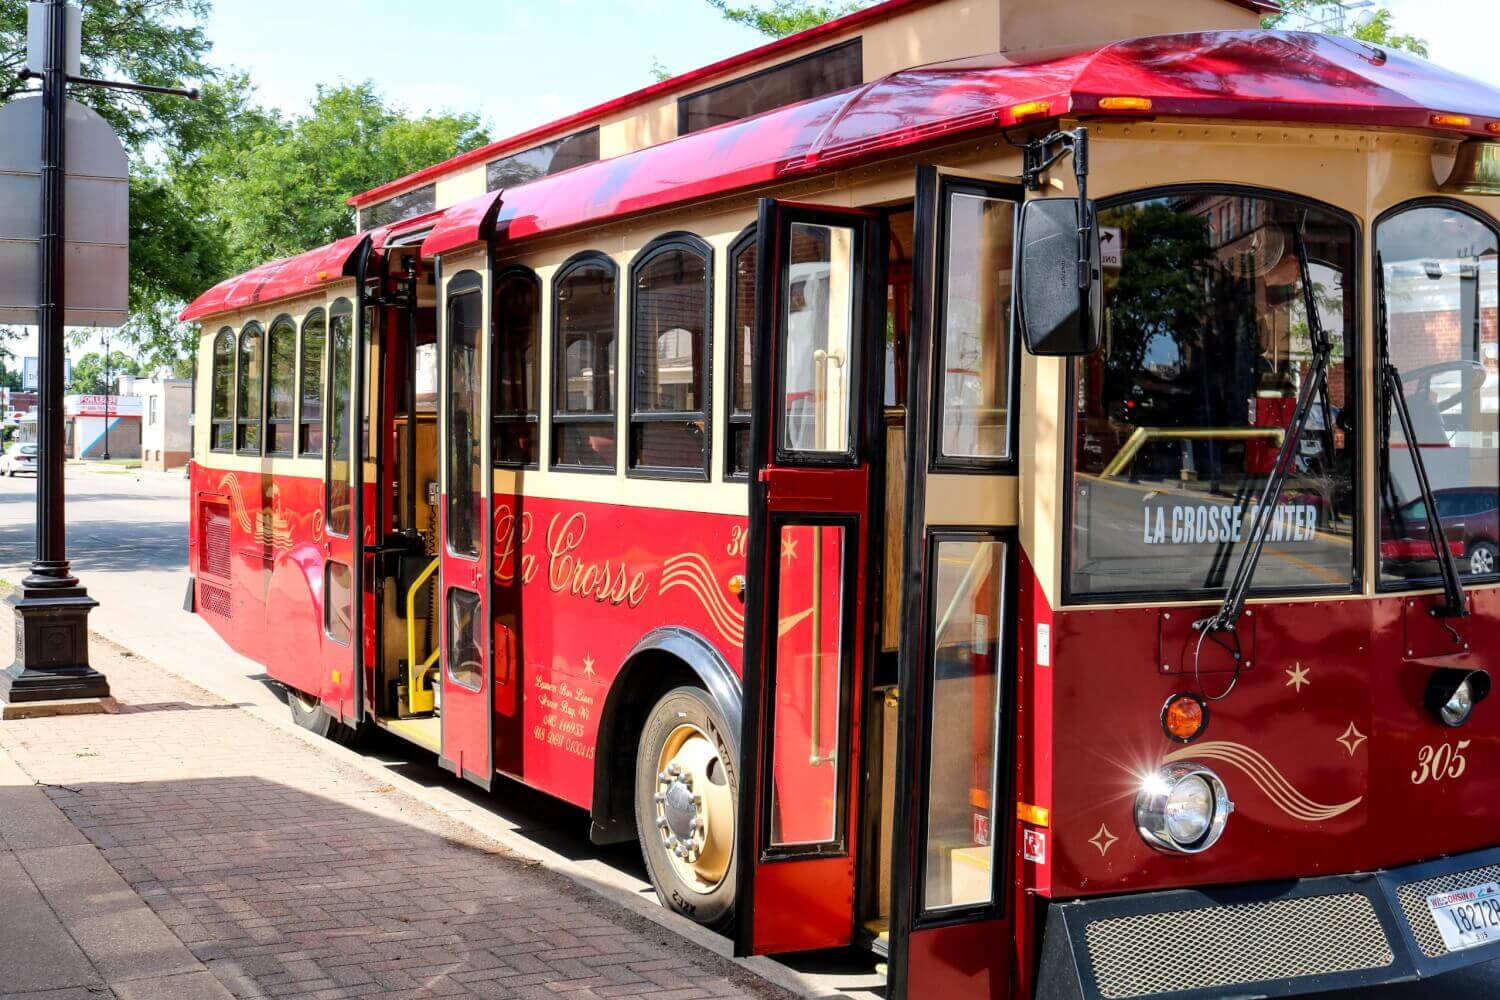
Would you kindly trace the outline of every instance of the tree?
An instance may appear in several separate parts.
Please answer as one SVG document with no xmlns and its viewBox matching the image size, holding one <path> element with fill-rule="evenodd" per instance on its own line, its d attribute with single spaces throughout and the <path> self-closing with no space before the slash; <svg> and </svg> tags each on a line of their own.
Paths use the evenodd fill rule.
<svg viewBox="0 0 1500 1000">
<path fill-rule="evenodd" d="M 233 120 L 201 154 L 174 162 L 171 173 L 191 203 L 201 208 L 201 218 L 225 240 L 223 260 L 214 262 L 227 274 L 315 247 L 354 233 L 354 218 L 345 201 L 351 196 L 488 142 L 477 115 L 444 113 L 413 116 L 387 105 L 369 82 L 319 89 L 310 114 L 287 119 L 250 106 L 238 94 L 219 94 L 233 112 Z"/>
<path fill-rule="evenodd" d="M 106 376 L 105 356 L 101 353 L 91 352 L 83 355 L 73 367 L 69 393 L 94 395 L 113 394 L 113 380 L 120 375 L 141 375 L 141 368 L 135 356 L 122 351 L 111 351 L 109 355 L 108 380 Z"/>
<path fill-rule="evenodd" d="M 1351 23 L 1345 23 L 1342 0 L 1282 0 L 1280 13 L 1264 18 L 1262 24 L 1268 28 L 1283 28 L 1305 23 L 1308 18 L 1316 19 L 1321 15 L 1332 15 L 1333 23 L 1330 33 L 1346 35 L 1355 39 L 1384 47 L 1407 51 L 1425 58 L 1430 55 L 1427 41 L 1415 35 L 1394 32 L 1391 9 L 1380 5 L 1370 14 Z"/>
<path fill-rule="evenodd" d="M 767 8 L 752 4 L 748 6 L 731 6 L 727 0 L 706 0 L 709 4 L 731 21 L 747 26 L 772 37 L 785 37 L 859 10 L 872 5 L 877 0 L 845 0 L 832 4 L 806 0 L 772 0 Z"/>
</svg>

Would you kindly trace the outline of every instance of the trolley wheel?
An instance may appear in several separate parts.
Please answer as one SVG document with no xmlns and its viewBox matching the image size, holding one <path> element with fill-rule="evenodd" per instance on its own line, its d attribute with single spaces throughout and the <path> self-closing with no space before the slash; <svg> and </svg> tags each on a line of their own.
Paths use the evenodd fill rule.
<svg viewBox="0 0 1500 1000">
<path fill-rule="evenodd" d="M 340 722 L 322 707 L 320 700 L 290 687 L 286 687 L 286 700 L 294 721 L 299 727 L 344 746 L 355 746 L 363 736 L 363 727 L 350 727 Z"/>
<path fill-rule="evenodd" d="M 1468 567 L 1471 574 L 1475 576 L 1484 576 L 1494 574 L 1500 564 L 1500 547 L 1489 541 L 1480 541 L 1471 546 L 1467 554 Z"/>
<path fill-rule="evenodd" d="M 699 688 L 681 687 L 665 693 L 648 715 L 640 739 L 636 765 L 635 802 L 637 829 L 650 877 L 663 904 L 699 923 L 718 929 L 728 924 L 733 915 L 735 892 L 735 830 L 737 819 L 737 779 L 730 747 L 729 729 L 709 695 Z"/>
</svg>

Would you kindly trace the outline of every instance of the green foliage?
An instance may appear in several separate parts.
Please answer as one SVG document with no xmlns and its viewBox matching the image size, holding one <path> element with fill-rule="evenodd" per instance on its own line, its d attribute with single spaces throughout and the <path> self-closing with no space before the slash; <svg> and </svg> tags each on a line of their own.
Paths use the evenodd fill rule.
<svg viewBox="0 0 1500 1000">
<path fill-rule="evenodd" d="M 109 353 L 108 380 L 106 376 L 105 357 L 102 352 L 85 354 L 74 364 L 68 392 L 75 394 L 110 394 L 112 390 L 111 383 L 121 374 L 137 375 L 142 373 L 140 364 L 134 356 L 123 351 L 113 351 Z"/>
<path fill-rule="evenodd" d="M 412 117 L 386 105 L 371 83 L 319 89 L 311 113 L 286 120 L 251 106 L 239 95 L 222 95 L 233 111 L 226 126 L 198 159 L 175 166 L 174 172 L 224 241 L 224 271 L 231 274 L 274 258 L 292 255 L 353 233 L 354 217 L 345 200 L 350 196 L 488 142 L 477 116 L 441 114 Z"/>
<path fill-rule="evenodd" d="M 706 0 L 709 4 L 731 21 L 747 26 L 772 37 L 785 37 L 870 6 L 876 0 L 843 0 L 837 3 L 820 3 L 813 0 L 771 0 L 768 6 L 753 4 L 746 6 L 731 6 L 728 0 Z"/>
<path fill-rule="evenodd" d="M 1342 33 L 1359 40 L 1387 48 L 1407 51 L 1425 58 L 1430 55 L 1427 41 L 1412 34 L 1396 33 L 1393 29 L 1393 15 L 1389 8 L 1380 5 L 1364 23 L 1349 25 Z M 1296 24 L 1304 15 L 1316 15 L 1320 9 L 1329 9 L 1341 6 L 1340 0 L 1281 0 L 1282 13 L 1263 18 L 1263 25 L 1268 28 L 1285 27 Z"/>
</svg>

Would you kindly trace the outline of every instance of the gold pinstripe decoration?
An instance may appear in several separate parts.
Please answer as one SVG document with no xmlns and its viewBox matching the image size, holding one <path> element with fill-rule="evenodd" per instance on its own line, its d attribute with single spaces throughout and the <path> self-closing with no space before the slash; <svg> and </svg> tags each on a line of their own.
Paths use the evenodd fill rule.
<svg viewBox="0 0 1500 1000">
<path fill-rule="evenodd" d="M 1309 798 L 1294 787 L 1266 757 L 1248 746 L 1226 741 L 1211 741 L 1180 748 L 1165 756 L 1165 763 L 1184 761 L 1216 761 L 1234 766 L 1246 774 L 1277 808 L 1296 820 L 1312 823 L 1327 821 L 1350 811 L 1362 803 L 1362 797 L 1337 805 L 1321 804 Z"/>
</svg>

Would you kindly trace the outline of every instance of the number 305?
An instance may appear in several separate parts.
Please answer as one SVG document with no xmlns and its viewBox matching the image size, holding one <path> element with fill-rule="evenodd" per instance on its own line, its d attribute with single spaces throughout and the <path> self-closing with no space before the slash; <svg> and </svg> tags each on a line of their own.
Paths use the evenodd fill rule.
<svg viewBox="0 0 1500 1000">
<path fill-rule="evenodd" d="M 1446 779 L 1459 779 L 1467 770 L 1467 759 L 1462 752 L 1470 746 L 1471 740 L 1462 740 L 1455 747 L 1445 743 L 1435 747 L 1430 745 L 1422 747 L 1418 755 L 1418 768 L 1411 773 L 1412 784 L 1420 785 L 1429 781 L 1440 782 Z"/>
</svg>

